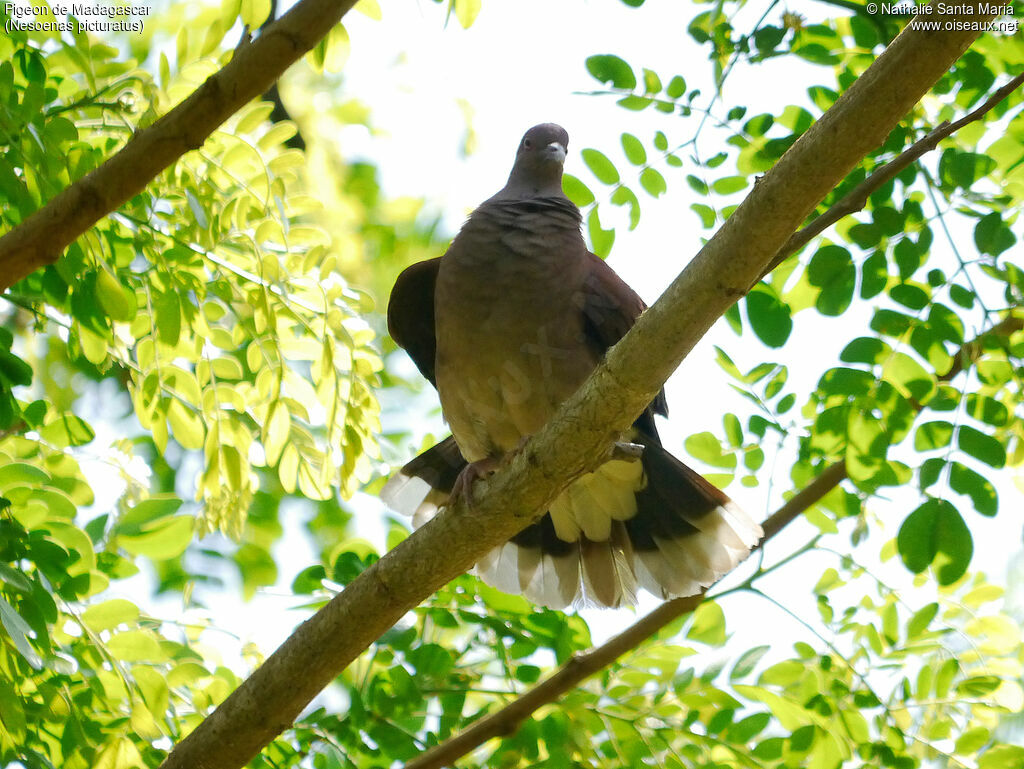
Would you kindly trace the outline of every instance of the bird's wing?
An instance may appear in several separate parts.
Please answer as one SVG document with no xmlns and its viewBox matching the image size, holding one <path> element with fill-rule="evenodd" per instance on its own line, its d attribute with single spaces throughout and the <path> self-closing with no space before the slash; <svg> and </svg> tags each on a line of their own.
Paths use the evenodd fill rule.
<svg viewBox="0 0 1024 769">
<path fill-rule="evenodd" d="M 582 288 L 579 304 L 584 316 L 584 329 L 588 340 L 601 356 L 626 334 L 647 307 L 643 300 L 603 260 L 589 252 L 590 269 Z M 647 410 L 667 417 L 667 403 L 664 390 L 661 390 Z"/>
<path fill-rule="evenodd" d="M 395 342 L 407 352 L 423 376 L 436 387 L 435 370 L 436 345 L 434 296 L 436 280 L 441 257 L 436 257 L 410 266 L 400 274 L 392 290 L 388 305 L 387 316 L 388 330 Z"/>
</svg>

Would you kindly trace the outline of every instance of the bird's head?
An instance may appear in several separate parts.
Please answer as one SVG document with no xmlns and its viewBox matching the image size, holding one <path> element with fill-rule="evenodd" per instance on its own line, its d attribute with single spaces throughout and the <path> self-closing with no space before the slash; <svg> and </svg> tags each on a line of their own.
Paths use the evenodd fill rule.
<svg viewBox="0 0 1024 769">
<path fill-rule="evenodd" d="M 515 163 L 508 183 L 532 194 L 561 194 L 561 183 L 563 166 L 568 146 L 568 132 L 558 124 L 544 123 L 530 128 L 523 137 L 518 148 Z"/>
</svg>

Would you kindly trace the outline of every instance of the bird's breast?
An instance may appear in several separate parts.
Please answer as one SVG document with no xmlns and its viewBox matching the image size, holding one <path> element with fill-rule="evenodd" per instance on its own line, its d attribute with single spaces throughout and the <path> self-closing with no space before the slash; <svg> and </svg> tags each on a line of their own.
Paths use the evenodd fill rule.
<svg viewBox="0 0 1024 769">
<path fill-rule="evenodd" d="M 562 401 L 578 388 L 597 362 L 583 338 L 583 319 L 576 300 L 584 282 L 587 252 L 579 236 L 555 230 L 541 234 L 535 227 L 504 229 L 485 238 L 482 232 L 464 228 L 440 264 L 435 294 L 437 387 L 446 417 L 465 457 L 472 460 L 513 450 L 522 437 L 539 430 Z"/>
</svg>

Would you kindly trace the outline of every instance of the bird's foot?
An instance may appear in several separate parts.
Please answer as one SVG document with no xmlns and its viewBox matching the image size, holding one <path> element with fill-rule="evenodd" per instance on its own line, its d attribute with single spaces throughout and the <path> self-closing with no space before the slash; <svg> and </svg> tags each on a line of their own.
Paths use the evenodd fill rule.
<svg viewBox="0 0 1024 769">
<path fill-rule="evenodd" d="M 488 456 L 483 459 L 469 463 L 464 467 L 455 480 L 452 490 L 449 496 L 449 505 L 461 498 L 464 499 L 467 506 L 471 511 L 475 510 L 475 502 L 472 489 L 473 484 L 476 480 L 488 477 L 494 473 L 502 464 L 502 460 L 498 457 Z"/>
<path fill-rule="evenodd" d="M 626 441 L 616 441 L 609 450 L 609 458 L 613 460 L 636 461 L 642 458 L 644 447 L 643 445 Z"/>
</svg>

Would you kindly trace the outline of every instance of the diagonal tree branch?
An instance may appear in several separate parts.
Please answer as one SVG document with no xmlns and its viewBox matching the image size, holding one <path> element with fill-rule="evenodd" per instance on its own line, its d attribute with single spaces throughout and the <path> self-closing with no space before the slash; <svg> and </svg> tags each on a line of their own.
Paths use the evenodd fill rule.
<svg viewBox="0 0 1024 769">
<path fill-rule="evenodd" d="M 572 479 L 601 463 L 616 437 L 629 427 L 680 362 L 713 323 L 746 290 L 788 238 L 833 187 L 886 135 L 980 34 L 966 29 L 927 33 L 907 28 L 819 121 L 796 142 L 661 297 L 641 318 L 576 394 L 564 404 L 554 419 L 513 457 L 508 467 L 476 485 L 474 511 L 467 511 L 463 502 L 450 507 L 376 562 L 304 624 L 166 758 L 164 769 L 230 769 L 241 766 L 291 723 L 305 705 L 375 639 L 433 591 L 467 569 L 488 551 L 527 526 Z M 949 16 L 950 21 L 991 19 L 992 14 Z"/>
<path fill-rule="evenodd" d="M 433 747 L 406 765 L 404 769 L 436 769 L 447 766 L 492 738 L 512 734 L 525 719 L 542 706 L 554 702 L 587 678 L 599 672 L 677 618 L 695 610 L 705 597 L 703 593 L 699 595 L 676 599 L 665 603 L 605 643 L 581 655 L 576 655 L 545 680 L 497 711 L 481 719 L 450 739 Z M 779 532 L 847 478 L 845 460 L 840 460 L 826 467 L 810 484 L 787 501 L 762 524 L 764 536 L 755 549 L 760 549 Z M 1024 319 L 1009 316 L 973 340 L 966 342 L 954 357 L 955 362 L 951 370 L 937 377 L 939 381 L 950 381 L 980 356 L 983 341 L 992 336 L 1006 336 L 1024 328 Z"/>
<path fill-rule="evenodd" d="M 266 92 L 284 71 L 319 42 L 353 5 L 357 0 L 301 0 L 277 21 L 267 26 L 253 42 L 243 41 L 228 64 L 205 81 L 196 91 L 149 127 L 136 131 L 127 144 L 100 166 L 68 187 L 0 239 L 0 293 L 38 268 L 54 262 L 64 249 L 87 229 L 140 191 L 158 174 L 190 150 L 198 149 L 215 129 L 248 102 Z"/>
</svg>

